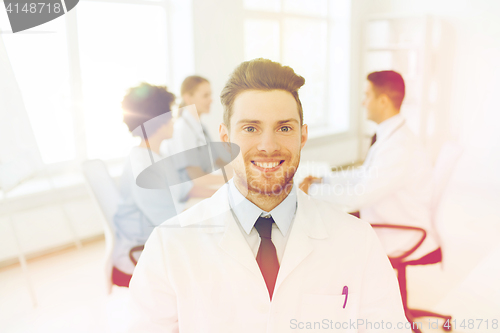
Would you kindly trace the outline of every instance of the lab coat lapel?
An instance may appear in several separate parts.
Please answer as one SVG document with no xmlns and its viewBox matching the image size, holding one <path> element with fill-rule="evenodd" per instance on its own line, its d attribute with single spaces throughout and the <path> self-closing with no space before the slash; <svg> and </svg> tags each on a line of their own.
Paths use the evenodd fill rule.
<svg viewBox="0 0 500 333">
<path fill-rule="evenodd" d="M 221 207 L 222 209 L 217 209 L 220 221 L 224 226 L 223 235 L 218 244 L 222 249 L 226 253 L 239 263 L 247 268 L 255 278 L 257 278 L 262 281 L 263 288 L 267 288 L 264 280 L 255 258 L 247 242 L 243 236 L 241 231 L 237 224 L 238 223 L 231 210 L 228 200 L 228 184 L 225 184 L 225 186 L 212 196 L 207 204 L 212 207 Z"/>
<path fill-rule="evenodd" d="M 313 252 L 313 242 L 310 238 L 319 239 L 323 239 L 328 237 L 327 233 L 320 215 L 317 210 L 314 203 L 311 198 L 297 188 L 297 198 L 298 202 L 297 211 L 291 230 L 279 271 L 275 288 L 275 292 L 283 282 L 303 260 Z"/>
<path fill-rule="evenodd" d="M 238 225 L 230 211 L 226 215 L 225 222 L 226 228 L 223 236 L 218 245 L 230 256 L 239 263 L 246 267 L 251 272 L 253 276 L 259 278 L 262 282 L 264 288 L 267 288 L 255 258 L 247 242 L 244 238 Z"/>
<path fill-rule="evenodd" d="M 224 184 L 211 198 L 204 200 L 195 206 L 189 209 L 178 217 L 181 227 L 196 227 L 200 228 L 200 232 L 209 233 L 223 233 L 222 237 L 218 244 L 223 250 L 226 253 L 239 263 L 245 267 L 256 276 L 262 280 L 262 285 L 266 288 L 265 283 L 257 263 L 249 246 L 242 234 L 232 213 L 228 200 L 228 184 Z"/>
</svg>

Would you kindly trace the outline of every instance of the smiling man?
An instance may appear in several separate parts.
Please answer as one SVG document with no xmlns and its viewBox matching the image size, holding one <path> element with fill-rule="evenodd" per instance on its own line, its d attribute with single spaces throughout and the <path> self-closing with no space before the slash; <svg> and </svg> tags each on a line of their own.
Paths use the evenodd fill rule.
<svg viewBox="0 0 500 333">
<path fill-rule="evenodd" d="M 221 141 L 239 145 L 240 153 L 232 163 L 234 177 L 211 197 L 156 228 L 149 240 L 134 273 L 130 287 L 135 318 L 131 332 L 295 332 L 298 328 L 313 331 L 334 330 L 338 332 L 410 332 L 404 315 L 396 279 L 390 264 L 370 226 L 354 217 L 329 207 L 327 203 L 310 198 L 293 184 L 293 177 L 300 161 L 300 153 L 307 140 L 307 126 L 303 122 L 303 113 L 298 91 L 305 81 L 290 68 L 265 59 L 256 59 L 239 65 L 231 75 L 221 95 L 221 101 L 224 107 L 224 120 L 219 129 Z"/>
</svg>

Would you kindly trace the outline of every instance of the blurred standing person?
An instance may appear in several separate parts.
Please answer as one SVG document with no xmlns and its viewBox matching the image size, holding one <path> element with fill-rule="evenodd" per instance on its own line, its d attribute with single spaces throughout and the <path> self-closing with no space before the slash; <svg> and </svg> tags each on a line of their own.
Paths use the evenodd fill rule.
<svg viewBox="0 0 500 333">
<path fill-rule="evenodd" d="M 182 101 L 179 107 L 179 117 L 175 125 L 175 129 L 173 139 L 169 143 L 168 150 L 171 152 L 184 152 L 197 147 L 203 146 L 213 141 L 210 137 L 209 133 L 206 128 L 201 122 L 201 116 L 210 112 L 210 108 L 212 101 L 212 93 L 211 86 L 208 80 L 200 76 L 189 76 L 183 82 L 181 86 L 181 93 Z M 212 157 L 212 161 L 208 159 L 178 159 L 178 164 L 179 172 L 188 180 L 192 180 L 196 185 L 203 186 L 211 186 L 224 184 L 223 176 L 211 175 L 212 169 L 211 162 L 214 162 L 214 166 L 217 168 L 227 164 L 224 158 L 220 153 Z"/>
</svg>

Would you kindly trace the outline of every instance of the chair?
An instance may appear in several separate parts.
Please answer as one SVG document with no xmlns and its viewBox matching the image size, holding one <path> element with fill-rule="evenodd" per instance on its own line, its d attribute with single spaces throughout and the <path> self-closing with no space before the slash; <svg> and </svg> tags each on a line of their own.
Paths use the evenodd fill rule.
<svg viewBox="0 0 500 333">
<path fill-rule="evenodd" d="M 413 322 L 420 317 L 434 317 L 446 319 L 443 325 L 444 331 L 451 331 L 451 316 L 447 315 L 443 315 L 425 310 L 410 309 L 408 306 L 408 299 L 406 275 L 406 270 L 407 266 L 426 265 L 442 262 L 442 251 L 440 247 L 418 259 L 405 261 L 423 242 L 427 235 L 426 231 L 422 228 L 399 225 L 379 224 L 371 224 L 375 228 L 384 228 L 415 231 L 421 234 L 420 240 L 410 249 L 401 255 L 396 257 L 389 257 L 392 266 L 396 270 L 401 293 L 402 301 L 406 316 L 409 322 Z M 456 144 L 447 142 L 442 147 L 433 171 L 433 188 L 431 214 L 434 220 L 437 214 L 437 210 L 441 202 L 444 191 L 451 176 L 451 170 L 458 160 L 462 152 L 462 148 Z M 421 333 L 421 330 L 416 327 L 411 327 L 415 333 Z M 449 320 L 447 326 L 446 320 Z"/>
<path fill-rule="evenodd" d="M 111 275 L 113 266 L 112 263 L 112 252 L 115 245 L 115 229 L 113 223 L 113 217 L 119 204 L 120 196 L 118 189 L 114 181 L 109 174 L 105 164 L 102 160 L 89 160 L 82 163 L 82 169 L 90 195 L 100 209 L 104 222 L 104 231 L 106 244 L 105 253 L 104 267 L 106 282 L 107 293 L 110 294 L 112 289 L 112 282 Z"/>
</svg>

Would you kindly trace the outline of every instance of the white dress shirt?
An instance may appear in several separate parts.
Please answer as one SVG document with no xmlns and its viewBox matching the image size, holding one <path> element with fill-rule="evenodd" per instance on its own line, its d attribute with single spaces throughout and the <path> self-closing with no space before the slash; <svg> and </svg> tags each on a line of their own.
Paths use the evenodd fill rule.
<svg viewBox="0 0 500 333">
<path fill-rule="evenodd" d="M 418 139 L 406 124 L 404 118 L 398 114 L 381 123 L 376 130 L 377 140 L 371 148 L 362 167 L 344 171 L 334 172 L 323 178 L 323 184 L 313 184 L 309 189 L 309 194 L 314 197 L 326 200 L 347 207 L 349 211 L 360 210 L 360 218 L 372 224 L 378 223 L 413 226 L 423 228 L 427 233 L 427 237 L 423 244 L 410 258 L 416 258 L 426 254 L 437 248 L 434 232 L 431 223 L 430 203 L 432 190 L 432 168 L 430 160 Z M 412 247 L 418 241 L 420 234 L 412 231 L 390 230 L 377 228 L 376 231 L 388 255 L 398 255 Z"/>
<path fill-rule="evenodd" d="M 293 186 L 291 191 L 283 201 L 270 212 L 266 212 L 261 209 L 244 197 L 234 184 L 233 178 L 228 182 L 229 186 L 229 202 L 232 209 L 237 218 L 238 224 L 243 235 L 256 258 L 259 248 L 261 239 L 254 225 L 257 220 L 260 216 L 265 217 L 270 215 L 275 222 L 272 226 L 271 239 L 276 249 L 278 260 L 281 264 L 282 259 L 295 215 L 297 206 L 297 196 L 295 186 Z"/>
</svg>

